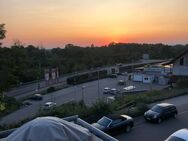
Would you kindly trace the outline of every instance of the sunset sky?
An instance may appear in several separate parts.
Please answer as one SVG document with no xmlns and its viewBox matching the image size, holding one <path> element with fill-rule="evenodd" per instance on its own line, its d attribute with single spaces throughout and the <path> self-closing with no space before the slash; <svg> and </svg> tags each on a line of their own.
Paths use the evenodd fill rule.
<svg viewBox="0 0 188 141">
<path fill-rule="evenodd" d="M 6 23 L 7 38 L 3 40 L 3 45 L 8 46 L 12 44 L 15 40 L 19 40 L 24 44 L 42 45 L 50 48 L 59 46 L 63 48 L 65 44 L 70 43 L 83 46 L 90 46 L 91 44 L 98 45 L 104 45 L 113 41 L 118 42 L 156 43 L 175 44 L 184 44 L 188 43 L 188 0 L 0 0 L 0 23 Z"/>
</svg>

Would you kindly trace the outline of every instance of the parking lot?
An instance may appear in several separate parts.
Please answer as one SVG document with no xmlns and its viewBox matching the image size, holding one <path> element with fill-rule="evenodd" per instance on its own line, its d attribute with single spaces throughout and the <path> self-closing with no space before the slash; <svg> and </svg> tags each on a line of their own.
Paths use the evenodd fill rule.
<svg viewBox="0 0 188 141">
<path fill-rule="evenodd" d="M 34 101 L 32 102 L 33 104 L 27 107 L 25 107 L 14 112 L 9 115 L 8 115 L 1 119 L 0 124 L 10 124 L 18 122 L 27 118 L 29 118 L 37 114 L 38 110 L 42 106 L 47 102 L 51 101 L 57 103 L 57 107 L 58 106 L 67 102 L 72 101 L 79 101 L 83 99 L 85 103 L 89 106 L 96 102 L 96 100 L 101 99 L 106 100 L 106 97 L 111 95 L 107 94 L 103 94 L 103 91 L 105 87 L 114 88 L 121 90 L 125 87 L 131 85 L 133 85 L 137 88 L 133 90 L 142 90 L 161 89 L 165 87 L 166 86 L 162 86 L 154 84 L 150 85 L 137 82 L 128 81 L 126 82 L 126 86 L 124 85 L 118 85 L 118 80 L 122 79 L 125 80 L 127 79 L 126 76 L 119 76 L 116 78 L 108 78 L 94 81 L 81 84 L 74 86 L 69 87 L 52 93 L 43 96 L 43 100 L 41 101 Z"/>
</svg>

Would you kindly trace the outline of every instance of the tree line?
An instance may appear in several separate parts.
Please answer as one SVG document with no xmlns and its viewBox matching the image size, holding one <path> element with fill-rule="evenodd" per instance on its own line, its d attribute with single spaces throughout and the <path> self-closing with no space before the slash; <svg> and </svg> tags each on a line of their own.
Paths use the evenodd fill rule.
<svg viewBox="0 0 188 141">
<path fill-rule="evenodd" d="M 174 57 L 184 50 L 188 49 L 188 45 L 176 45 L 152 44 L 123 43 L 110 43 L 109 45 L 98 47 L 92 45 L 89 47 L 82 47 L 71 44 L 68 44 L 63 47 L 59 47 L 51 49 L 42 48 L 37 46 L 31 45 L 25 46 L 20 42 L 16 42 L 11 46 L 7 47 L 2 45 L 0 47 L 0 91 L 2 91 L 19 84 L 22 83 L 36 80 L 43 79 L 44 75 L 44 69 L 58 67 L 59 69 L 60 75 L 77 71 L 86 70 L 104 66 L 113 65 L 119 63 L 129 63 L 141 59 L 143 54 L 148 53 L 151 59 L 166 59 Z M 4 24 L 0 28 L 1 39 L 5 38 Z"/>
</svg>

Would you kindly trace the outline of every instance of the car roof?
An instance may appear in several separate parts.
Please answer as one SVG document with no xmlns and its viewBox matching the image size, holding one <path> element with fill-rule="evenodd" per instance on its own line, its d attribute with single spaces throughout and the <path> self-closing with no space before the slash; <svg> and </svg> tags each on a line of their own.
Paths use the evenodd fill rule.
<svg viewBox="0 0 188 141">
<path fill-rule="evenodd" d="M 44 104 L 53 104 L 55 102 L 47 102 Z"/>
<path fill-rule="evenodd" d="M 35 94 L 35 96 L 41 96 L 41 94 Z"/>
<path fill-rule="evenodd" d="M 116 88 L 112 88 L 111 90 L 118 90 Z"/>
<path fill-rule="evenodd" d="M 165 107 L 174 106 L 173 104 L 167 103 L 159 103 L 161 104 L 156 104 L 161 107 Z"/>
<path fill-rule="evenodd" d="M 188 141 L 188 130 L 186 127 L 185 129 L 181 129 L 173 133 L 171 136 L 174 136 L 185 140 Z"/>
</svg>

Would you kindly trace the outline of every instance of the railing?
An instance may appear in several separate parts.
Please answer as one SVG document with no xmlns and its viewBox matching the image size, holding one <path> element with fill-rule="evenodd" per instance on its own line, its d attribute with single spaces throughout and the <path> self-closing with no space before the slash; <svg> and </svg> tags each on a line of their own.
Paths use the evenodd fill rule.
<svg viewBox="0 0 188 141">
<path fill-rule="evenodd" d="M 118 140 L 114 138 L 100 130 L 94 127 L 88 123 L 81 119 L 80 119 L 78 115 L 73 115 L 75 116 L 72 116 L 64 118 L 62 119 L 70 122 L 73 122 L 85 128 L 86 128 L 92 133 L 96 136 L 105 141 L 118 141 Z M 17 129 L 18 128 L 16 128 L 12 129 L 3 131 L 0 132 L 0 139 L 5 138 Z"/>
</svg>

